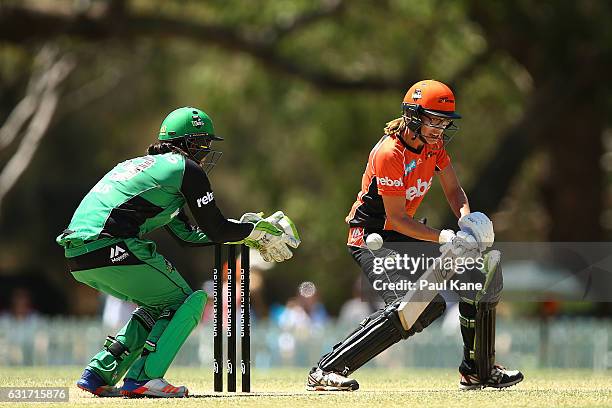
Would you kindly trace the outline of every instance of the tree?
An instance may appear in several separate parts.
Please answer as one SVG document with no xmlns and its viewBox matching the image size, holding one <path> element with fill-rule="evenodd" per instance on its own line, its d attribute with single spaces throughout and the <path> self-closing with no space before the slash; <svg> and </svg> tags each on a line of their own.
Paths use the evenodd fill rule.
<svg viewBox="0 0 612 408">
<path fill-rule="evenodd" d="M 398 114 L 403 92 L 419 78 L 434 77 L 453 85 L 462 114 L 461 132 L 448 147 L 475 209 L 494 214 L 514 192 L 515 185 L 539 183 L 544 166 L 538 166 L 536 175 L 527 168 L 533 158 L 546 157 L 552 171 L 542 198 L 526 196 L 528 200 L 545 203 L 551 226 L 550 239 L 598 239 L 603 236 L 600 223 L 602 171 L 596 167 L 603 150 L 598 136 L 581 146 L 585 153 L 574 159 L 565 147 L 584 123 L 574 119 L 576 112 L 587 119 L 591 134 L 600 135 L 605 123 L 607 89 L 595 80 L 608 68 L 606 23 L 609 5 L 586 2 L 515 2 L 504 4 L 485 2 L 402 2 L 358 0 L 349 2 L 337 0 L 250 3 L 235 0 L 222 2 L 181 1 L 58 3 L 21 4 L 7 1 L 0 6 L 0 43 L 7 47 L 23 48 L 50 42 L 67 47 L 82 63 L 76 66 L 66 87 L 76 89 L 111 70 L 118 72 L 109 91 L 86 107 L 77 104 L 69 114 L 60 113 L 47 132 L 55 143 L 40 151 L 40 164 L 33 163 L 29 171 L 39 173 L 68 149 L 73 149 L 72 163 L 55 163 L 50 200 L 61 205 L 61 217 L 68 218 L 73 207 L 101 173 L 118 159 L 142 152 L 168 108 L 191 103 L 211 109 L 218 129 L 228 136 L 224 142 L 225 158 L 212 176 L 215 193 L 230 216 L 249 209 L 247 203 L 268 211 L 282 208 L 294 217 L 306 238 L 298 256 L 290 265 L 283 265 L 269 290 L 283 291 L 307 277 L 322 283 L 326 302 L 337 308 L 343 299 L 337 296 L 337 287 L 349 288 L 357 272 L 342 248 L 347 229 L 342 221 L 356 193 L 367 152 L 379 137 L 383 124 Z M 435 226 L 442 223 L 449 212 L 438 189 L 433 188 L 422 210 Z M 195 254 L 187 261 L 169 245 L 167 251 L 198 283 L 205 259 Z M 547 233 L 528 224 L 519 236 L 513 234 L 515 221 L 498 230 L 500 239 L 545 239 Z M 24 174 L 24 185 L 12 190 L 16 202 L 23 203 L 27 192 L 42 189 Z M 42 219 L 26 228 L 54 231 L 67 221 Z M 594 199 L 586 203 L 573 194 L 584 175 L 597 182 L 581 188 Z M 566 222 L 567 214 L 588 213 L 592 217 L 579 225 Z M 36 247 L 47 252 L 57 266 L 61 261 L 41 242 Z M 526 219 L 523 202 L 511 219 Z M 72 186 L 62 182 L 78 167 L 80 177 L 70 177 Z M 579 31 L 566 29 L 576 21 L 581 22 Z M 27 207 L 12 205 L 13 211 L 27 212 Z M 595 95 L 591 101 L 580 98 L 585 92 Z M 8 230 L 14 233 L 21 231 L 14 222 Z M 586 23 L 591 20 L 600 22 L 595 28 Z"/>
<path fill-rule="evenodd" d="M 2 210 L 2 201 L 31 162 L 42 138 L 45 134 L 54 116 L 60 96 L 60 89 L 62 84 L 74 67 L 74 62 L 69 55 L 61 55 L 57 49 L 48 46 L 42 48 L 34 60 L 35 66 L 24 97 L 14 108 L 3 125 L 0 129 L 0 150 L 9 147 L 17 137 L 21 130 L 25 128 L 24 134 L 19 146 L 0 172 L 0 215 Z"/>
</svg>

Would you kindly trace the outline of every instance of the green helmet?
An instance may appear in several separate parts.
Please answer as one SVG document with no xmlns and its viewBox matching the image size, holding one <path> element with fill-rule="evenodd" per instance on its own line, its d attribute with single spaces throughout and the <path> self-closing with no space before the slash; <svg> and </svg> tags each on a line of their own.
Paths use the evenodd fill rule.
<svg viewBox="0 0 612 408">
<path fill-rule="evenodd" d="M 183 150 L 192 159 L 199 163 L 207 173 L 211 170 L 219 159 L 222 153 L 211 149 L 212 140 L 220 141 L 224 139 L 215 135 L 213 124 L 211 119 L 203 110 L 188 106 L 179 108 L 171 112 L 163 121 L 160 128 L 158 138 L 160 141 L 170 143 Z"/>
<path fill-rule="evenodd" d="M 209 136 L 213 140 L 223 140 L 223 138 L 216 136 L 211 118 L 203 111 L 194 107 L 186 106 L 177 109 L 171 112 L 162 122 L 159 132 L 159 140 L 166 141 L 193 135 Z"/>
</svg>

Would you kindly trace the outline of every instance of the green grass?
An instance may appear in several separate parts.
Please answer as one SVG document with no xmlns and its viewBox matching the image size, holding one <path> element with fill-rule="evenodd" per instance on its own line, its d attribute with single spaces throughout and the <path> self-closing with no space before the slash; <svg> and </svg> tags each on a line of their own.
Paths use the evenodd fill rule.
<svg viewBox="0 0 612 408">
<path fill-rule="evenodd" d="M 271 407 L 312 408 L 317 406 L 334 408 L 345 407 L 458 407 L 467 408 L 490 407 L 587 407 L 612 406 L 612 372 L 596 373 L 589 371 L 568 370 L 546 371 L 526 371 L 524 382 L 506 390 L 489 390 L 464 392 L 457 390 L 458 376 L 453 370 L 442 369 L 428 370 L 403 370 L 361 369 L 354 377 L 360 381 L 361 389 L 355 392 L 315 393 L 304 391 L 307 369 L 284 369 L 252 372 L 253 393 L 249 395 L 212 394 L 212 375 L 209 369 L 178 368 L 169 370 L 167 377 L 174 385 L 188 385 L 193 398 L 177 400 L 142 399 L 138 400 L 96 398 L 76 388 L 74 383 L 81 373 L 81 368 L 66 367 L 22 368 L 0 368 L 0 386 L 70 386 L 70 403 L 57 403 L 44 406 L 69 407 L 112 407 L 116 406 L 135 407 L 173 406 L 180 407 Z M 12 407 L 23 406 L 42 406 L 38 404 L 0 403 L 0 406 Z"/>
</svg>

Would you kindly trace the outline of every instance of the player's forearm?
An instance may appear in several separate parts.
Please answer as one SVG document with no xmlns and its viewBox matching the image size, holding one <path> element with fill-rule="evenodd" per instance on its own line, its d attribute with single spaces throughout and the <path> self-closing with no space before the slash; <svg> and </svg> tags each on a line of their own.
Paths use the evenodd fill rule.
<svg viewBox="0 0 612 408">
<path fill-rule="evenodd" d="M 198 212 L 192 211 L 198 225 L 203 232 L 213 241 L 219 243 L 240 241 L 250 235 L 254 225 L 251 223 L 241 223 L 237 221 L 229 220 L 225 218 L 216 206 L 207 207 L 206 213 L 202 211 Z"/>
<path fill-rule="evenodd" d="M 175 227 L 170 225 L 166 225 L 166 229 L 168 232 L 181 246 L 196 247 L 212 245 L 213 243 L 211 239 L 202 232 L 198 230 L 196 231 L 192 231 L 180 230 Z"/>
<path fill-rule="evenodd" d="M 463 188 L 459 186 L 454 190 L 448 194 L 446 194 L 447 200 L 451 209 L 457 218 L 470 213 L 470 209 L 468 200 Z"/>
<path fill-rule="evenodd" d="M 212 244 L 212 240 L 201 230 L 196 226 L 191 223 L 188 217 L 182 208 L 177 215 L 165 226 L 170 235 L 182 246 L 203 246 Z"/>
<path fill-rule="evenodd" d="M 392 217 L 389 219 L 394 230 L 399 232 L 402 234 L 419 240 L 435 242 L 439 241 L 440 230 L 432 228 L 415 220 L 406 214 Z"/>
</svg>

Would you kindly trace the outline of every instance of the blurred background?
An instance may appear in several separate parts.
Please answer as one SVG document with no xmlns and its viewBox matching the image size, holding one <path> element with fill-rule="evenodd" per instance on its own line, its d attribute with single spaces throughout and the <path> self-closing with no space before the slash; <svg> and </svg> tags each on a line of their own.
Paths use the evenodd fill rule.
<svg viewBox="0 0 612 408">
<path fill-rule="evenodd" d="M 208 112 L 225 141 L 216 146 L 225 153 L 210 176 L 216 199 L 227 217 L 237 217 L 244 212 L 285 210 L 297 224 L 304 241 L 292 260 L 276 266 L 260 265 L 252 279 L 256 366 L 283 364 L 308 365 L 376 305 L 361 301 L 359 270 L 345 249 L 347 227 L 343 220 L 356 196 L 369 151 L 380 137 L 385 123 L 398 116 L 405 91 L 419 79 L 434 78 L 452 86 L 462 120 L 448 150 L 473 208 L 492 217 L 498 242 L 608 242 L 612 236 L 612 100 L 610 96 L 612 64 L 612 2 L 593 0 L 561 1 L 325 0 L 225 1 L 165 0 L 0 0 L 0 364 L 69 364 L 86 362 L 108 332 L 130 314 L 130 305 L 115 304 L 72 278 L 65 268 L 62 248 L 54 243 L 84 195 L 116 163 L 142 154 L 155 139 L 163 117 L 178 106 L 194 105 Z M 539 302 L 505 302 L 500 307 L 498 350 L 505 356 L 526 365 L 607 368 L 612 365 L 611 302 L 565 301 L 563 294 L 551 292 Z M 406 365 L 457 365 L 460 352 L 458 322 L 449 316 L 401 347 Z M 212 275 L 212 249 L 181 248 L 162 230 L 149 236 L 194 287 L 206 287 Z M 439 186 L 435 182 L 417 215 L 436 228 L 455 224 Z M 516 283 L 514 290 L 545 290 L 556 275 L 540 280 L 540 266 L 511 266 L 505 280 Z M 178 363 L 209 364 L 210 326 L 204 323 L 186 347 Z"/>
</svg>

